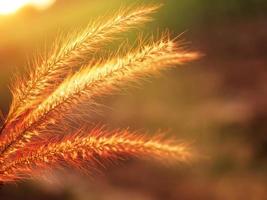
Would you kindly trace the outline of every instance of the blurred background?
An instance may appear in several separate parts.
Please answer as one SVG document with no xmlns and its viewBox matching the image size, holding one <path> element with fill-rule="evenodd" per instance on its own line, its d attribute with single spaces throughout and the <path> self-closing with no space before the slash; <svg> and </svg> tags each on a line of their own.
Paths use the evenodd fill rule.
<svg viewBox="0 0 267 200">
<path fill-rule="evenodd" d="M 191 143 L 200 155 L 205 156 L 193 163 L 167 167 L 147 162 L 129 161 L 121 165 L 108 168 L 102 176 L 90 177 L 66 174 L 57 181 L 30 181 L 2 187 L 0 191 L 0 199 L 7 200 L 19 199 L 28 200 L 38 199 L 51 200 L 61 199 L 72 200 L 122 200 L 126 199 L 141 200 L 191 200 L 195 199 L 216 200 L 256 200 L 267 199 L 267 59 L 267 0 L 233 0 L 229 1 L 213 0 L 171 0 L 165 1 L 141 0 L 137 2 L 133 0 L 36 0 L 29 6 L 21 7 L 23 1 L 8 0 L 8 6 L 3 4 L 0 0 L 0 108 L 5 116 L 11 102 L 11 95 L 9 91 L 12 75 L 18 71 L 22 71 L 27 64 L 42 47 L 51 45 L 59 31 L 68 32 L 76 28 L 85 26 L 89 21 L 127 5 L 160 2 L 164 2 L 164 7 L 153 17 L 157 20 L 139 29 L 123 36 L 131 39 L 135 38 L 141 31 L 147 34 L 168 28 L 174 36 L 184 32 L 183 38 L 190 42 L 189 46 L 204 53 L 205 57 L 198 61 L 165 73 L 162 77 L 151 79 L 140 87 L 130 89 L 120 95 L 113 96 L 103 100 L 107 108 L 101 110 L 102 114 L 92 119 L 105 124 L 111 128 L 129 127 L 133 130 L 145 130 L 152 133 L 159 129 L 168 131 L 169 135 Z"/>
</svg>

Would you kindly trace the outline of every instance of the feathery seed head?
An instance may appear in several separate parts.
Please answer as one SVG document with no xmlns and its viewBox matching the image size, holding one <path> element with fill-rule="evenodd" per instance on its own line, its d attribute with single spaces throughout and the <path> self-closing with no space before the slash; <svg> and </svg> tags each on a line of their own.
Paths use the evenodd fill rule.
<svg viewBox="0 0 267 200">
<path fill-rule="evenodd" d="M 173 141 L 163 139 L 157 136 L 153 137 L 148 137 L 129 132 L 128 130 L 116 131 L 109 133 L 100 129 L 95 129 L 90 132 L 86 133 L 83 131 L 64 137 L 51 139 L 50 141 L 35 143 L 17 152 L 16 156 L 14 156 L 11 162 L 2 164 L 0 168 L 0 180 L 7 182 L 31 176 L 38 170 L 43 170 L 51 168 L 60 168 L 66 164 L 81 169 L 86 161 L 87 167 L 94 166 L 99 164 L 104 165 L 110 160 L 112 160 L 127 157 L 133 157 L 145 159 L 150 159 L 170 161 L 186 161 L 192 157 L 186 145 L 177 143 Z"/>
<path fill-rule="evenodd" d="M 7 120 L 12 121 L 28 110 L 34 109 L 38 104 L 58 86 L 71 71 L 73 67 L 79 67 L 86 60 L 88 60 L 89 55 L 98 51 L 100 47 L 106 45 L 104 44 L 113 39 L 115 35 L 141 24 L 151 20 L 149 15 L 156 11 L 161 5 L 150 5 L 136 8 L 134 9 L 127 9 L 119 12 L 109 19 L 99 23 L 92 23 L 83 31 L 72 35 L 65 39 L 59 39 L 53 46 L 51 53 L 47 58 L 41 59 L 41 63 L 37 61 L 36 68 L 31 70 L 29 76 L 23 80 L 19 79 L 12 88 L 13 100 Z"/>
</svg>

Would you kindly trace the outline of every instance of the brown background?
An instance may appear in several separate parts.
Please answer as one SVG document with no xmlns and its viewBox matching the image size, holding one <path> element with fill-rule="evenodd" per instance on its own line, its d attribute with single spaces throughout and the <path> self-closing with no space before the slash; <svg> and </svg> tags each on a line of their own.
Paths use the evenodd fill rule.
<svg viewBox="0 0 267 200">
<path fill-rule="evenodd" d="M 108 108 L 103 108 L 101 115 L 94 117 L 93 121 L 101 122 L 111 128 L 129 127 L 133 130 L 145 130 L 153 133 L 159 129 L 168 130 L 169 134 L 191 143 L 201 158 L 197 162 L 170 167 L 162 166 L 154 163 L 130 161 L 122 165 L 108 168 L 103 175 L 94 177 L 59 175 L 59 182 L 32 181 L 4 186 L 0 191 L 0 199 L 14 200 L 19 199 L 62 199 L 79 200 L 90 199 L 94 200 L 111 199 L 155 200 L 167 199 L 174 200 L 178 199 L 187 200 L 195 199 L 234 200 L 238 199 L 249 200 L 267 199 L 267 164 L 266 160 L 267 146 L 267 62 L 266 58 L 267 46 L 267 3 L 263 0 L 233 0 L 229 1 L 199 0 L 170 0 L 164 2 L 165 6 L 155 15 L 155 21 L 139 30 L 124 36 L 133 40 L 141 29 L 145 34 L 168 28 L 174 36 L 186 31 L 183 37 L 190 41 L 190 46 L 207 54 L 202 60 L 167 72 L 162 76 L 143 83 L 141 87 L 128 89 L 120 95 L 116 95 L 102 100 Z M 0 106 L 3 113 L 7 113 L 11 98 L 8 88 L 13 74 L 23 70 L 27 63 L 44 44 L 50 45 L 60 29 L 67 32 L 74 28 L 86 25 L 88 21 L 125 5 L 131 4 L 136 1 L 108 0 L 97 1 L 77 0 L 59 0 L 50 8 L 41 12 L 28 7 L 13 15 L 0 17 Z M 156 1 L 140 1 L 136 4 Z"/>
</svg>

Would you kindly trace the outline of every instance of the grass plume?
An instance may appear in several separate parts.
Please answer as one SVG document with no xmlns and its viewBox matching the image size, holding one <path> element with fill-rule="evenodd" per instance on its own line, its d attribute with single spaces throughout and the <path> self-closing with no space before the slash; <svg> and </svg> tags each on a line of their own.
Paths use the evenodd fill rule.
<svg viewBox="0 0 267 200">
<path fill-rule="evenodd" d="M 17 155 L 13 158 L 11 162 L 6 163 L 1 166 L 0 170 L 3 174 L 2 181 L 12 181 L 33 176 L 38 170 L 42 169 L 46 170 L 50 168 L 62 168 L 66 165 L 81 169 L 88 166 L 87 170 L 94 170 L 93 167 L 100 167 L 111 161 L 129 157 L 129 156 L 138 158 L 171 161 L 187 161 L 191 156 L 189 150 L 184 144 L 175 143 L 174 141 L 166 140 L 159 137 L 147 137 L 129 132 L 128 130 L 119 131 L 115 131 L 111 133 L 104 131 L 101 129 L 96 129 L 86 134 L 82 131 L 65 137 L 50 139 L 50 141 L 35 143 L 27 148 L 17 152 Z"/>
<path fill-rule="evenodd" d="M 31 110 L 37 105 L 58 86 L 71 71 L 73 67 L 79 67 L 84 60 L 88 59 L 89 55 L 97 51 L 108 42 L 112 40 L 116 34 L 126 31 L 138 25 L 151 20 L 150 15 L 161 6 L 157 5 L 152 5 L 150 6 L 145 6 L 134 9 L 126 9 L 122 10 L 109 19 L 104 21 L 91 23 L 84 31 L 82 31 L 69 36 L 65 39 L 61 39 L 53 45 L 54 47 L 51 54 L 48 58 L 41 59 L 41 63 L 37 61 L 35 64 L 36 68 L 30 71 L 30 74 L 24 80 L 19 79 L 12 88 L 13 100 L 7 120 L 11 121 L 14 120 L 29 109 Z"/>
</svg>

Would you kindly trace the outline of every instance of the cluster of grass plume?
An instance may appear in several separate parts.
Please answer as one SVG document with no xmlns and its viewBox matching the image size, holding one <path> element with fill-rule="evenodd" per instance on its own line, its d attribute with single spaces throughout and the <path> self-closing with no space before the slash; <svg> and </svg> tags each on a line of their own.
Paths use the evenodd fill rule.
<svg viewBox="0 0 267 200">
<path fill-rule="evenodd" d="M 156 74 L 166 69 L 198 59 L 201 55 L 197 52 L 192 52 L 184 50 L 178 40 L 170 38 L 169 34 L 165 33 L 156 40 L 152 39 L 140 42 L 138 46 L 125 53 L 118 53 L 99 59 L 94 57 L 95 53 L 100 51 L 107 43 L 117 38 L 119 34 L 151 20 L 151 15 L 161 6 L 157 5 L 149 5 L 126 9 L 117 13 L 108 20 L 92 23 L 83 30 L 59 39 L 54 44 L 50 54 L 37 60 L 26 75 L 21 78 L 17 77 L 12 87 L 13 100 L 8 114 L 3 123 L 0 134 L 0 181 L 4 183 L 25 179 L 34 176 L 41 170 L 64 168 L 64 166 L 71 166 L 75 168 L 91 170 L 110 161 L 115 162 L 126 157 L 148 158 L 157 160 L 184 161 L 188 160 L 192 155 L 187 146 L 170 139 L 164 139 L 158 136 L 149 137 L 126 130 L 107 131 L 100 127 L 88 131 L 87 124 L 82 124 L 74 130 L 70 127 L 65 129 L 63 134 L 54 134 L 53 125 L 68 127 L 64 119 L 69 113 L 78 116 L 83 114 L 76 107 L 85 104 L 90 112 L 90 106 L 96 105 L 97 98 L 108 95 L 120 90 L 122 86 Z M 68 120 L 78 120 L 74 117 Z"/>
</svg>

